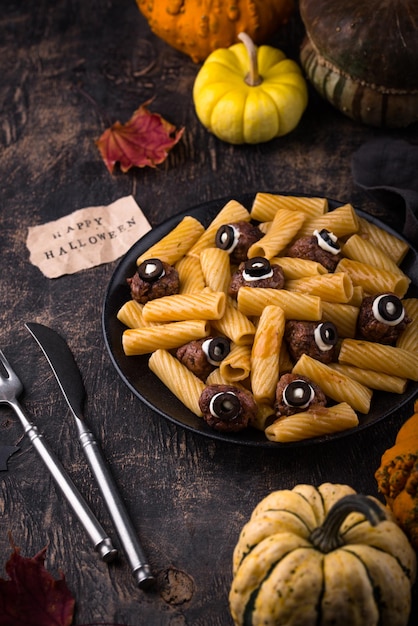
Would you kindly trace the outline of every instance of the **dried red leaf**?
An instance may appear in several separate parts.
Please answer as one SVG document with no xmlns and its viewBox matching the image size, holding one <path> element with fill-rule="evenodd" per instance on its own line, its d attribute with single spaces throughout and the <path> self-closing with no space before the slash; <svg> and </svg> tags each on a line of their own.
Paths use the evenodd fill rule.
<svg viewBox="0 0 418 626">
<path fill-rule="evenodd" d="M 150 112 L 147 107 L 150 102 L 146 102 L 137 109 L 127 123 L 123 124 L 116 122 L 104 132 L 96 143 L 109 172 L 113 173 L 115 165 L 119 162 L 122 171 L 127 172 L 132 166 L 141 167 L 149 166 L 154 167 L 161 163 L 167 158 L 169 150 L 178 142 L 183 134 L 184 129 L 177 130 L 159 114 Z"/>
<path fill-rule="evenodd" d="M 68 589 L 63 575 L 58 579 L 54 579 L 44 567 L 46 547 L 31 558 L 22 557 L 18 548 L 13 545 L 13 551 L 5 567 L 10 580 L 0 579 L 0 626 L 70 626 L 73 620 L 73 616 L 75 601 Z"/>
</svg>

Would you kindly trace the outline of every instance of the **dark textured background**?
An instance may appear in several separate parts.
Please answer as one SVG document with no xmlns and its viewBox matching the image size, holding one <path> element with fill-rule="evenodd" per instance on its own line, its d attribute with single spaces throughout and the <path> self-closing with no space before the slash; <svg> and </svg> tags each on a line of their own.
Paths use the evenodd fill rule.
<svg viewBox="0 0 418 626">
<path fill-rule="evenodd" d="M 257 502 L 270 491 L 300 483 L 345 482 L 362 492 L 376 494 L 374 472 L 411 407 L 367 430 L 332 444 L 280 451 L 233 446 L 196 435 L 165 421 L 143 405 L 125 386 L 113 368 L 103 342 L 101 324 L 102 299 L 117 262 L 49 281 L 30 263 L 26 242 L 27 228 L 58 218 L 82 207 L 106 204 L 132 193 L 153 226 L 180 211 L 210 199 L 266 189 L 318 194 L 349 202 L 394 225 L 397 217 L 377 207 L 352 184 L 351 156 L 365 141 L 383 135 L 418 140 L 417 128 L 385 132 L 350 121 L 311 92 L 309 106 L 298 128 L 286 137 L 263 145 L 234 147 L 211 137 L 195 118 L 191 93 L 198 66 L 154 37 L 132 0 L 40 0 L 5 2 L 0 19 L 0 239 L 1 271 L 0 344 L 25 382 L 24 404 L 110 533 L 114 536 L 103 504 L 81 456 L 72 422 L 45 359 L 24 327 L 26 320 L 49 324 L 66 337 L 82 370 L 88 393 L 87 413 L 90 426 L 99 437 L 158 579 L 156 590 L 146 594 L 136 589 L 124 557 L 118 565 L 102 565 L 28 441 L 22 439 L 22 430 L 10 409 L 0 408 L 0 443 L 21 448 L 9 461 L 9 471 L 0 473 L 0 554 L 5 562 L 10 552 L 9 530 L 24 556 L 31 556 L 48 544 L 46 567 L 56 576 L 62 570 L 77 603 L 74 623 L 117 622 L 132 626 L 230 626 L 227 598 L 231 577 L 231 556 L 239 531 Z M 109 176 L 94 143 L 106 126 L 116 120 L 127 121 L 134 109 L 153 97 L 152 108 L 186 131 L 163 166 Z M 297 17 L 271 41 L 296 60 L 303 31 Z"/>
</svg>

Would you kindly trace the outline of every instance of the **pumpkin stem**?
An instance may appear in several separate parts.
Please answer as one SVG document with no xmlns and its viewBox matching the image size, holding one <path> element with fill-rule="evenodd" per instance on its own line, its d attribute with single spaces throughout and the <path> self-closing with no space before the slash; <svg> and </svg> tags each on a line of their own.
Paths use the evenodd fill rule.
<svg viewBox="0 0 418 626">
<path fill-rule="evenodd" d="M 322 525 L 314 529 L 309 538 L 314 547 L 324 553 L 328 553 L 344 544 L 344 541 L 339 532 L 340 527 L 347 516 L 353 512 L 363 513 L 371 525 L 375 526 L 386 518 L 385 513 L 375 501 L 365 495 L 357 494 L 352 494 L 344 497 L 337 501 L 331 508 Z"/>
<path fill-rule="evenodd" d="M 246 48 L 249 58 L 249 72 L 245 78 L 245 82 L 250 86 L 257 86 L 263 82 L 258 70 L 257 54 L 257 50 L 255 45 L 250 37 L 244 32 L 238 33 L 238 38 L 243 42 Z"/>
</svg>

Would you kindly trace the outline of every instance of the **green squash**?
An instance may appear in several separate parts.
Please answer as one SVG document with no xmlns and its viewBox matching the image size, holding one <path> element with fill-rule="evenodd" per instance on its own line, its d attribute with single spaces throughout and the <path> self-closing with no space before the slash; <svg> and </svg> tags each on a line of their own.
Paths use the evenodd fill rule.
<svg viewBox="0 0 418 626">
<path fill-rule="evenodd" d="M 338 109 L 351 118 L 376 127 L 405 127 L 418 120 L 418 2 L 414 0 L 307 0 L 300 0 L 300 14 L 306 29 L 306 37 L 301 47 L 300 58 L 308 78 L 319 93 Z"/>
<path fill-rule="evenodd" d="M 325 483 L 316 488 L 310 485 L 297 485 L 291 490 L 274 491 L 261 501 L 242 530 L 233 554 L 233 580 L 229 596 L 231 614 L 237 626 L 406 626 L 411 608 L 411 587 L 416 577 L 416 555 L 405 535 L 382 504 L 372 497 L 358 495 L 350 486 Z"/>
</svg>

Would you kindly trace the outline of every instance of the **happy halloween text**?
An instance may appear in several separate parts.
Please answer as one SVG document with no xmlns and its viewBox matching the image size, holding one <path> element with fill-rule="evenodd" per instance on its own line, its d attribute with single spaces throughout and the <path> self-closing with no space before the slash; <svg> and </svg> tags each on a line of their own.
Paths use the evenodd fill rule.
<svg viewBox="0 0 418 626">
<path fill-rule="evenodd" d="M 134 216 L 121 224 L 108 231 L 102 223 L 103 217 L 98 217 L 91 220 L 87 219 L 65 228 L 65 231 L 58 231 L 52 234 L 54 241 L 74 234 L 74 238 L 65 242 L 53 249 L 48 250 L 44 252 L 46 259 L 51 259 L 59 257 L 88 246 L 94 246 L 108 240 L 112 240 L 122 233 L 137 225 Z M 93 227 L 95 230 L 94 234 L 89 234 L 85 231 L 91 231 Z"/>
</svg>

